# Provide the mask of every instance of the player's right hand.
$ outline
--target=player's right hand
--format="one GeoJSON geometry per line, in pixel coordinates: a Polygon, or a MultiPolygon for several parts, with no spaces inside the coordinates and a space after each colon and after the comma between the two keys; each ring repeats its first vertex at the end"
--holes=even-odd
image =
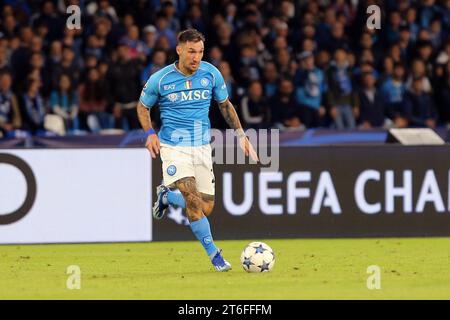
{"type": "Polygon", "coordinates": [[[156,133],[154,134],[150,134],[147,138],[145,146],[150,152],[151,155],[153,159],[155,159],[157,154],[159,154],[160,148],[160,141],[157,134],[156,133]]]}

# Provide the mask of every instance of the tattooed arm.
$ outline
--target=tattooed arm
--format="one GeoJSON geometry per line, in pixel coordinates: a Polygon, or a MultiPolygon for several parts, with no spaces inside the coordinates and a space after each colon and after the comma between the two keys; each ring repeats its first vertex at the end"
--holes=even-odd
{"type": "Polygon", "coordinates": [[[245,134],[235,109],[231,102],[227,98],[225,101],[219,104],[219,107],[222,114],[229,127],[235,130],[238,137],[241,138],[245,137],[245,134]]]}
{"type": "MultiPolygon", "coordinates": [[[[147,130],[151,129],[152,127],[150,115],[150,110],[144,106],[141,102],[138,102],[137,109],[137,113],[139,121],[144,131],[147,132],[147,130]]],[[[155,133],[149,134],[147,138],[145,146],[150,151],[152,158],[156,158],[156,155],[159,154],[160,146],[160,142],[156,132],[155,133]]]]}
{"type": "Polygon", "coordinates": [[[230,127],[235,130],[237,135],[239,138],[240,145],[244,152],[246,156],[250,156],[254,161],[258,162],[259,160],[256,152],[246,136],[241,124],[238,116],[234,107],[230,101],[227,98],[223,103],[219,103],[219,107],[222,114],[225,120],[230,127]]]}

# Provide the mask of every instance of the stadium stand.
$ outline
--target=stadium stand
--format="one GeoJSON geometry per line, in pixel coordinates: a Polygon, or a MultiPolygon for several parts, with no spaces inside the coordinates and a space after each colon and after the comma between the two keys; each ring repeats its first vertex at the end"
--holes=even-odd
{"type": "MultiPolygon", "coordinates": [[[[33,135],[65,134],[72,135],[101,132],[123,132],[139,128],[135,108],[142,86],[150,75],[176,59],[175,49],[177,32],[185,28],[196,28],[206,35],[204,59],[216,65],[224,75],[231,98],[247,128],[278,128],[288,131],[314,128],[347,129],[381,129],[415,127],[444,128],[450,124],[450,1],[414,0],[357,1],[335,0],[262,1],[152,0],[147,1],[107,0],[92,1],[74,0],[18,1],[4,0],[1,7],[0,27],[0,130],[5,137],[14,137],[28,132],[33,135]],[[366,7],[372,4],[379,5],[382,11],[381,29],[368,29],[366,7]],[[81,10],[81,28],[72,30],[66,27],[68,5],[78,5],[81,10]]],[[[212,127],[224,129],[226,125],[217,109],[213,107],[210,112],[212,127]]],[[[157,111],[152,109],[152,118],[158,126],[157,111]]]]}

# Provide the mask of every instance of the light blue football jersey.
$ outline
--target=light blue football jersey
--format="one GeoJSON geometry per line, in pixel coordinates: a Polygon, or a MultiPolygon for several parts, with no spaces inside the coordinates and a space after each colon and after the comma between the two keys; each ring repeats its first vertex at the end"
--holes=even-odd
{"type": "Polygon", "coordinates": [[[208,115],[212,98],[220,103],[224,101],[228,98],[228,92],[223,77],[218,69],[208,62],[201,61],[199,68],[195,73],[189,76],[183,75],[176,66],[176,62],[158,71],[151,76],[146,83],[141,93],[140,101],[145,107],[150,108],[158,103],[160,107],[160,113],[162,125],[158,135],[162,143],[181,146],[196,146],[210,143],[210,123],[208,115]]]}

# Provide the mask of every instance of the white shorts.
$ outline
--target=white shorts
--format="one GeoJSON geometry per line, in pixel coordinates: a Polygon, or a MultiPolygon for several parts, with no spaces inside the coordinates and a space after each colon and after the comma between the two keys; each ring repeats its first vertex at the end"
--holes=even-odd
{"type": "Polygon", "coordinates": [[[174,146],[161,143],[160,154],[162,162],[163,175],[164,185],[169,186],[181,179],[187,177],[194,177],[196,181],[196,186],[198,191],[205,194],[211,195],[215,195],[215,179],[212,164],[212,152],[210,144],[192,147],[188,146],[174,146]]]}

